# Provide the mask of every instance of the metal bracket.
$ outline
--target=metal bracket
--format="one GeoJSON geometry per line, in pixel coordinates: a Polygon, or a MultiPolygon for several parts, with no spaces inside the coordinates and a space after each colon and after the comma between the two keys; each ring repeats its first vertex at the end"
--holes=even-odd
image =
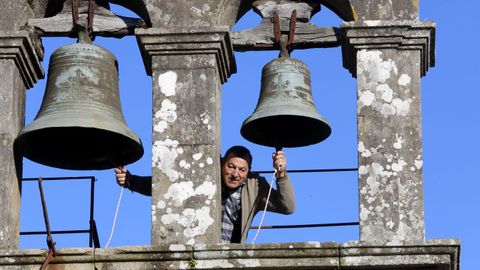
{"type": "Polygon", "coordinates": [[[293,51],[292,45],[295,37],[296,25],[297,15],[297,11],[293,10],[290,18],[289,31],[285,42],[281,36],[281,30],[280,19],[278,13],[274,11],[272,21],[273,21],[274,37],[275,44],[280,48],[280,57],[289,57],[291,52],[293,51]]]}

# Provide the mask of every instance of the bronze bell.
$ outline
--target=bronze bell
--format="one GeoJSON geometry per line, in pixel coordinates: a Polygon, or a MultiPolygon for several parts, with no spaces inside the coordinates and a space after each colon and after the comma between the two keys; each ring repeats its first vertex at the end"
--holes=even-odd
{"type": "Polygon", "coordinates": [[[257,144],[279,148],[284,147],[299,147],[314,144],[325,140],[331,133],[331,129],[327,122],[318,112],[313,101],[310,82],[310,73],[307,66],[301,61],[288,57],[281,57],[271,61],[265,65],[262,71],[261,90],[260,96],[254,113],[244,121],[241,130],[241,135],[246,139],[257,144]]]}
{"type": "Polygon", "coordinates": [[[118,64],[114,55],[106,49],[96,45],[82,42],[62,46],[53,53],[50,59],[49,72],[46,90],[41,107],[34,121],[23,129],[16,141],[16,145],[22,154],[30,160],[46,165],[66,169],[84,170],[97,169],[106,169],[135,162],[143,156],[143,148],[140,139],[132,130],[127,127],[122,113],[118,89],[118,64]]]}

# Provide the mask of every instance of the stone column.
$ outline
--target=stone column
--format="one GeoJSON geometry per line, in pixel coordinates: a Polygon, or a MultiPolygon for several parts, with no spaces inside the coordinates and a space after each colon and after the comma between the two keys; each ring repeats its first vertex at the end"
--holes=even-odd
{"type": "Polygon", "coordinates": [[[357,102],[358,143],[359,194],[360,240],[374,244],[403,244],[423,242],[425,240],[424,219],[422,165],[422,140],[420,79],[434,63],[435,24],[431,23],[423,23],[416,21],[362,21],[342,24],[343,38],[343,57],[344,65],[357,79],[358,104],[357,102]]]}
{"type": "Polygon", "coordinates": [[[188,28],[183,27],[175,29],[138,29],[136,34],[148,75],[152,76],[153,101],[152,172],[152,245],[169,244],[200,244],[220,242],[221,211],[220,194],[221,190],[220,179],[220,146],[221,86],[236,69],[228,27],[188,28]]]}
{"type": "Polygon", "coordinates": [[[22,169],[21,158],[14,153],[14,141],[24,124],[25,110],[25,94],[26,88],[31,88],[38,79],[44,77],[44,73],[37,53],[34,48],[32,40],[27,32],[20,31],[18,32],[0,32],[0,82],[0,126],[0,174],[3,178],[0,182],[0,204],[2,208],[0,212],[0,249],[14,249],[18,248],[19,236],[20,196],[21,191],[20,182],[22,169]]]}

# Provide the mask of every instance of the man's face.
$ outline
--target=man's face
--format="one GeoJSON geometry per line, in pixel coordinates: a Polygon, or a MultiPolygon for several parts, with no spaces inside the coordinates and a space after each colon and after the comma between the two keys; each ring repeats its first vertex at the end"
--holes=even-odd
{"type": "Polygon", "coordinates": [[[230,154],[225,158],[225,162],[223,163],[221,172],[222,176],[222,180],[225,186],[230,189],[235,189],[239,187],[244,181],[246,181],[249,170],[248,161],[244,158],[235,156],[234,154],[230,154]]]}

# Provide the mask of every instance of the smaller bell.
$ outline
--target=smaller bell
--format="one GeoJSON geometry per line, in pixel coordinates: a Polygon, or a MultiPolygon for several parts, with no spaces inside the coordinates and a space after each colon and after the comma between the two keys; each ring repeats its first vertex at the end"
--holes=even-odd
{"type": "Polygon", "coordinates": [[[301,147],[318,143],[326,139],[331,133],[331,129],[327,122],[319,113],[313,101],[310,82],[310,73],[307,66],[301,61],[288,57],[280,57],[266,64],[262,70],[261,91],[257,106],[253,114],[244,121],[241,130],[241,135],[246,139],[257,144],[279,148],[284,147],[301,147]]]}

